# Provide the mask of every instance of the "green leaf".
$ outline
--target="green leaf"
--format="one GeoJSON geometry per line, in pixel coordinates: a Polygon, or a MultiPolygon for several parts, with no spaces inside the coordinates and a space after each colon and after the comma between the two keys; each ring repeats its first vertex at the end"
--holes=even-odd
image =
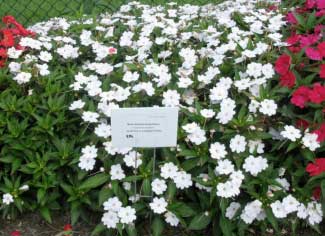
{"type": "Polygon", "coordinates": [[[312,162],[314,162],[315,156],[314,152],[313,152],[308,149],[302,149],[300,152],[304,158],[312,162]]]}
{"type": "Polygon", "coordinates": [[[275,217],[274,216],[272,211],[271,208],[266,208],[265,211],[267,220],[271,223],[272,227],[276,230],[277,233],[279,230],[278,224],[275,217]]]}
{"type": "Polygon", "coordinates": [[[207,212],[202,212],[193,218],[189,225],[189,229],[192,230],[201,230],[207,227],[211,221],[211,215],[206,213],[207,212]]]}
{"type": "Polygon", "coordinates": [[[232,229],[230,221],[223,217],[221,217],[219,222],[220,226],[221,229],[224,236],[232,236],[232,229]]]}
{"type": "Polygon", "coordinates": [[[183,202],[175,202],[170,204],[169,204],[168,208],[171,212],[175,213],[175,214],[185,218],[188,217],[195,215],[196,215],[196,212],[190,207],[183,202]]]}
{"type": "Polygon", "coordinates": [[[99,236],[100,234],[101,233],[107,229],[103,224],[98,224],[93,231],[92,230],[91,236],[99,236]]]}
{"type": "Polygon", "coordinates": [[[52,223],[52,221],[50,211],[47,207],[41,207],[40,210],[40,212],[43,217],[47,222],[52,223]]]}
{"type": "Polygon", "coordinates": [[[142,188],[143,194],[146,196],[150,196],[151,194],[151,183],[150,179],[144,179],[143,181],[142,188]]]}
{"type": "Polygon", "coordinates": [[[153,236],[158,236],[162,235],[162,234],[164,227],[164,222],[159,216],[155,216],[154,221],[153,219],[152,226],[153,236]]]}
{"type": "Polygon", "coordinates": [[[104,173],[99,173],[101,174],[98,174],[89,178],[80,185],[79,188],[80,190],[85,189],[92,189],[97,187],[105,183],[109,180],[109,176],[108,175],[104,173]]]}

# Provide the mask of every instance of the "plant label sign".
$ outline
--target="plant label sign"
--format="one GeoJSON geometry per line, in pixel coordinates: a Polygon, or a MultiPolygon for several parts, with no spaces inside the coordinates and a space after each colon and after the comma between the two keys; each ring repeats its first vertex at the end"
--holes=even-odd
{"type": "Polygon", "coordinates": [[[176,146],[177,142],[178,112],[178,108],[156,107],[151,107],[147,108],[125,108],[113,109],[111,115],[112,139],[112,145],[117,148],[130,147],[157,148],[155,147],[172,147],[176,146]]]}

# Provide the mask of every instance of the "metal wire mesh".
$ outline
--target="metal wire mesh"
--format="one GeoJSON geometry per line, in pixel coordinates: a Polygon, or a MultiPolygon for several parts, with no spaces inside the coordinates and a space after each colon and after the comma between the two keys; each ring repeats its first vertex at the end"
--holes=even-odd
{"type": "MultiPolygon", "coordinates": [[[[54,17],[58,16],[75,15],[82,12],[87,14],[95,12],[97,13],[107,11],[111,12],[115,11],[122,5],[130,1],[128,0],[0,0],[0,17],[7,15],[11,15],[13,16],[24,25],[30,25],[34,23],[54,17]]],[[[173,0],[180,4],[190,3],[193,4],[198,4],[215,3],[223,0],[173,0]]],[[[163,4],[169,2],[168,0],[138,0],[141,2],[149,4],[163,4]]]]}

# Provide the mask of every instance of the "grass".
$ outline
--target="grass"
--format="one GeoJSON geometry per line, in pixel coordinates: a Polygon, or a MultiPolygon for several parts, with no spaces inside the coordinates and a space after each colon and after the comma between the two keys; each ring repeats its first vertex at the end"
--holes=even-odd
{"type": "MultiPolygon", "coordinates": [[[[48,19],[52,17],[61,16],[73,16],[80,12],[85,13],[95,13],[107,11],[111,11],[112,12],[118,9],[124,3],[128,2],[128,0],[0,0],[0,17],[7,15],[11,15],[15,17],[18,21],[25,25],[31,25],[34,23],[48,19]]],[[[195,4],[219,3],[222,0],[173,0],[180,4],[184,4],[188,3],[195,4]]],[[[138,0],[138,1],[149,4],[164,4],[170,1],[162,0],[138,0]]]]}

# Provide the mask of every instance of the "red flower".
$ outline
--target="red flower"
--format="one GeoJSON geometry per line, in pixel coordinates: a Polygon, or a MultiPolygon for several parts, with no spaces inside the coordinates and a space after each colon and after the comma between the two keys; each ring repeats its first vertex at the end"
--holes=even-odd
{"type": "Polygon", "coordinates": [[[314,83],[313,89],[308,93],[310,101],[314,103],[319,104],[325,100],[325,87],[318,83],[316,83],[315,85],[314,83]]]}
{"type": "Polygon", "coordinates": [[[14,46],[15,41],[14,40],[14,36],[11,31],[10,29],[4,29],[0,31],[1,33],[2,31],[2,37],[3,37],[1,41],[0,42],[0,46],[6,47],[10,47],[14,46]]]}
{"type": "Polygon", "coordinates": [[[293,45],[299,42],[300,38],[300,35],[294,34],[292,35],[286,39],[286,41],[289,45],[293,45]]]}
{"type": "Polygon", "coordinates": [[[7,58],[8,54],[7,56],[7,50],[4,48],[0,48],[0,58],[7,58]]]}
{"type": "Polygon", "coordinates": [[[319,50],[312,48],[307,48],[306,50],[306,54],[309,59],[314,60],[322,60],[322,55],[319,50]]]}
{"type": "Polygon", "coordinates": [[[64,231],[71,231],[72,229],[72,228],[71,224],[66,224],[64,227],[64,231]]]}
{"type": "Polygon", "coordinates": [[[294,86],[295,84],[296,79],[294,73],[290,71],[288,71],[288,72],[280,77],[280,84],[281,86],[290,88],[294,86]]]}
{"type": "Polygon", "coordinates": [[[284,54],[280,56],[275,63],[275,70],[278,74],[283,75],[287,73],[290,67],[291,63],[291,57],[289,55],[285,54],[284,54]]]}
{"type": "Polygon", "coordinates": [[[311,176],[315,176],[319,175],[324,172],[325,172],[325,158],[317,158],[315,161],[315,163],[311,163],[307,165],[306,170],[310,175],[311,176]]]}
{"type": "Polygon", "coordinates": [[[317,140],[318,142],[322,142],[325,141],[325,123],[323,123],[320,127],[319,129],[313,131],[313,133],[317,134],[318,136],[317,140]]]}
{"type": "Polygon", "coordinates": [[[317,48],[318,50],[322,56],[323,57],[325,57],[325,42],[322,42],[318,44],[317,48]]]}
{"type": "Polygon", "coordinates": [[[321,64],[323,65],[320,65],[320,70],[319,74],[320,78],[325,79],[325,64],[321,64]]]}
{"type": "Polygon", "coordinates": [[[309,88],[305,86],[301,86],[294,92],[291,99],[291,103],[301,108],[304,108],[306,103],[309,101],[309,94],[310,90],[309,88]]]}
{"type": "Polygon", "coordinates": [[[20,231],[16,230],[10,233],[12,234],[9,235],[14,236],[21,236],[21,235],[20,231]]]}

